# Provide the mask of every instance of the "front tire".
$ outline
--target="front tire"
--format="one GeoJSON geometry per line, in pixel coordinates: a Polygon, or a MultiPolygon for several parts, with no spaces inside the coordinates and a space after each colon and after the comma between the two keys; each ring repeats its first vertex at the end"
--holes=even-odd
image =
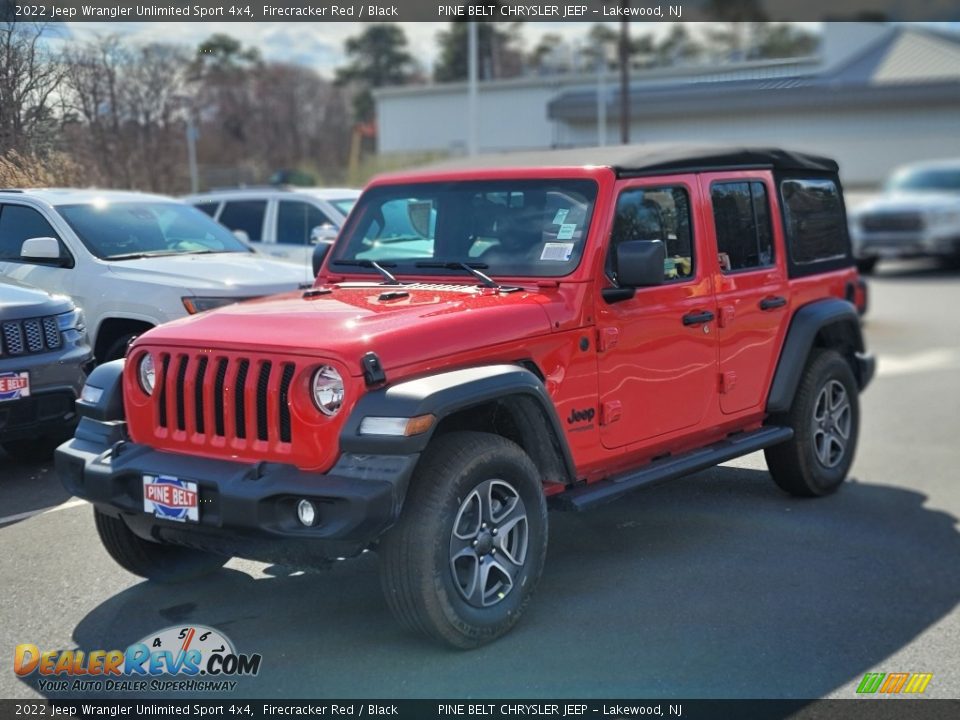
{"type": "Polygon", "coordinates": [[[792,495],[802,497],[816,497],[829,494],[837,490],[846,477],[854,459],[859,429],[858,386],[849,363],[835,350],[816,349],[811,354],[790,410],[785,416],[772,420],[794,428],[794,438],[765,450],[767,464],[777,486],[792,495]]]}
{"type": "Polygon", "coordinates": [[[459,649],[475,648],[502,636],[517,623],[540,577],[545,559],[548,529],[546,504],[535,465],[518,445],[500,436],[476,432],[457,432],[441,436],[432,442],[413,477],[399,521],[384,537],[380,547],[382,585],[389,608],[404,627],[421,632],[441,642],[459,649]]]}
{"type": "Polygon", "coordinates": [[[121,518],[109,516],[94,508],[96,529],[103,545],[109,554],[121,567],[138,576],[162,583],[175,583],[194,579],[214,572],[222,567],[229,558],[189,548],[151,542],[141,539],[130,530],[121,518]]]}

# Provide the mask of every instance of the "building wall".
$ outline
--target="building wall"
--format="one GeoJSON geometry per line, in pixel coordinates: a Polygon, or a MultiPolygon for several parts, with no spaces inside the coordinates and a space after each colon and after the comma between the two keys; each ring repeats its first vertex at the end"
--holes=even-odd
{"type": "MultiPolygon", "coordinates": [[[[839,161],[843,182],[850,187],[867,187],[879,185],[898,166],[915,161],[955,157],[960,158],[960,98],[954,106],[889,108],[881,110],[820,112],[815,110],[747,116],[740,114],[703,117],[680,117],[632,123],[631,139],[633,143],[673,141],[783,146],[792,149],[826,155],[839,161]]],[[[578,126],[565,125],[559,133],[560,144],[572,146],[594,144],[596,137],[595,123],[578,126]]],[[[608,138],[616,137],[616,126],[611,123],[608,138]]]]}

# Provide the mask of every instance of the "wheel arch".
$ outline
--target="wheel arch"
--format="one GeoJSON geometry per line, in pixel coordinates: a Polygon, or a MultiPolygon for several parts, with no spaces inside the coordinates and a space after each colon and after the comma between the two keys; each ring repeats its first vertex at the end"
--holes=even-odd
{"type": "Polygon", "coordinates": [[[125,334],[134,333],[139,334],[155,327],[156,323],[134,318],[111,316],[102,319],[97,327],[94,351],[94,355],[100,362],[113,343],[125,334]]]}
{"type": "Polygon", "coordinates": [[[872,377],[872,364],[869,369],[860,359],[866,353],[859,315],[854,305],[846,300],[832,298],[812,302],[799,308],[792,317],[782,348],[767,401],[767,413],[782,413],[789,410],[811,351],[815,348],[836,349],[848,360],[861,390],[872,377]]]}
{"type": "Polygon", "coordinates": [[[472,430],[492,433],[509,439],[524,449],[541,472],[543,481],[568,483],[575,478],[575,467],[558,418],[541,379],[528,368],[519,365],[503,364],[450,371],[400,383],[370,392],[358,401],[340,434],[341,451],[362,454],[409,454],[423,452],[433,437],[456,431],[472,430]],[[431,413],[436,419],[429,431],[410,437],[360,435],[360,424],[365,417],[415,417],[431,413]]]}

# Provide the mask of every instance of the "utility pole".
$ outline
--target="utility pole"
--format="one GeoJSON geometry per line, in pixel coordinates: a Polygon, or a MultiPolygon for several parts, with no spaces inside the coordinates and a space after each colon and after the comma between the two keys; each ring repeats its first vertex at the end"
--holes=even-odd
{"type": "Polygon", "coordinates": [[[188,110],[186,126],[186,136],[188,155],[188,163],[190,179],[191,193],[196,194],[199,190],[198,166],[197,165],[196,144],[199,134],[194,120],[192,107],[188,110]]]}
{"type": "Polygon", "coordinates": [[[597,117],[598,145],[602,147],[607,145],[607,118],[605,74],[607,69],[606,64],[606,48],[605,44],[601,44],[597,51],[596,61],[597,83],[596,89],[597,97],[597,108],[596,106],[597,117]]]}
{"type": "MultiPolygon", "coordinates": [[[[619,41],[620,87],[620,131],[622,144],[630,144],[630,110],[629,87],[629,59],[630,55],[629,40],[629,21],[623,20],[621,24],[621,29],[619,41]]],[[[620,5],[623,10],[629,7],[629,0],[620,0],[620,5]]]]}
{"type": "Polygon", "coordinates": [[[476,21],[469,21],[468,26],[468,76],[467,129],[468,133],[467,144],[468,155],[473,156],[478,153],[478,30],[476,21]]]}

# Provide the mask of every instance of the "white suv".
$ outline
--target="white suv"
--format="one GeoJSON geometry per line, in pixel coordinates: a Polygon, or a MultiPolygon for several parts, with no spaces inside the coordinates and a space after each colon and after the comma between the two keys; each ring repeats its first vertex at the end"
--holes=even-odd
{"type": "Polygon", "coordinates": [[[251,243],[260,251],[288,261],[309,266],[314,244],[321,242],[332,242],[360,194],[361,190],[345,188],[292,188],[281,186],[269,186],[218,190],[189,196],[184,199],[251,243]]]}
{"type": "Polygon", "coordinates": [[[312,279],[303,269],[256,254],[229,232],[190,205],[162,196],[128,192],[89,190],[44,189],[40,190],[0,190],[0,274],[50,291],[69,295],[84,311],[96,358],[100,363],[123,356],[130,341],[145,330],[167,321],[245,299],[290,291],[309,285],[312,279]]]}

